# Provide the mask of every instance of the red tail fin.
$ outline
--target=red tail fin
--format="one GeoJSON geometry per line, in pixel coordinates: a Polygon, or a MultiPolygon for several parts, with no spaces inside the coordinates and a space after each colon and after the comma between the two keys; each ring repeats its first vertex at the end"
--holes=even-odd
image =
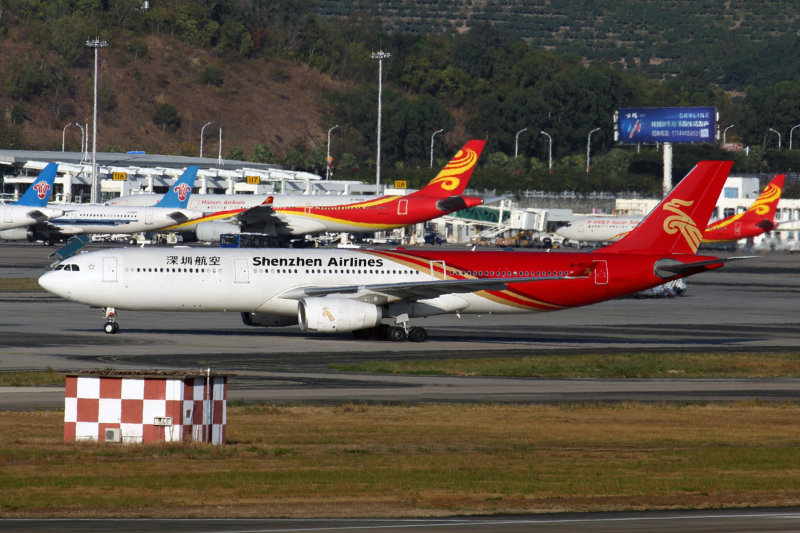
{"type": "Polygon", "coordinates": [[[727,240],[753,236],[774,229],[774,219],[778,203],[780,201],[785,175],[780,174],[775,176],[747,211],[726,218],[709,225],[703,236],[704,241],[727,240]]]}
{"type": "Polygon", "coordinates": [[[604,248],[608,252],[651,252],[677,254],[694,254],[697,250],[704,230],[730,171],[732,161],[701,161],[687,175],[645,219],[624,238],[604,248]]]}
{"type": "Polygon", "coordinates": [[[445,197],[461,195],[467,186],[472,173],[484,147],[486,141],[480,140],[469,140],[462,148],[438,174],[438,175],[416,194],[439,197],[445,197]]]}

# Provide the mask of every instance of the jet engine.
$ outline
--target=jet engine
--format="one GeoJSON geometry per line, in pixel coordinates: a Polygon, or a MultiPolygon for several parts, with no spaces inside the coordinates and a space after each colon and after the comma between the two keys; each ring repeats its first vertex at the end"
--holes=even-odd
{"type": "Polygon", "coordinates": [[[197,224],[195,232],[198,241],[213,242],[217,242],[218,243],[222,234],[230,233],[237,234],[241,232],[241,229],[239,225],[223,222],[213,221],[211,222],[202,222],[197,224]]]}
{"type": "Polygon", "coordinates": [[[296,316],[290,316],[266,313],[241,312],[241,317],[244,324],[248,326],[261,327],[280,327],[296,325],[298,322],[296,316]]]}
{"type": "Polygon", "coordinates": [[[379,324],[383,316],[382,308],[375,305],[355,300],[340,298],[315,297],[302,299],[298,305],[298,321],[302,330],[317,332],[341,332],[358,330],[373,327],[379,324]]]}

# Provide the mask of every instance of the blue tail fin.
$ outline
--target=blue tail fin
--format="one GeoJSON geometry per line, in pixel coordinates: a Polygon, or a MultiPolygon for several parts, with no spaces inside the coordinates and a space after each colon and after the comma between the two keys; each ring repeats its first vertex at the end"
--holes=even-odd
{"type": "Polygon", "coordinates": [[[41,207],[46,207],[54,187],[54,182],[58,165],[54,163],[48,163],[40,173],[37,178],[16,203],[18,205],[41,207]]]}
{"type": "Polygon", "coordinates": [[[167,192],[159,202],[154,207],[164,207],[185,209],[192,191],[198,170],[197,166],[190,166],[167,192]]]}

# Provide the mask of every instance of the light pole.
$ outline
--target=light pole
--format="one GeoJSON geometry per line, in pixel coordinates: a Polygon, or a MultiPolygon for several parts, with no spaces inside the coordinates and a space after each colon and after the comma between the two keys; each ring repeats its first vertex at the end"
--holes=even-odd
{"type": "Polygon", "coordinates": [[[219,128],[219,143],[218,162],[218,166],[223,166],[222,149],[222,128],[219,128]]]}
{"type": "Polygon", "coordinates": [[[591,141],[591,137],[593,133],[600,130],[601,128],[597,127],[599,128],[595,128],[590,131],[587,137],[587,145],[586,168],[586,172],[588,175],[590,168],[590,153],[591,141]]]}
{"type": "MultiPolygon", "coordinates": [[[[75,123],[69,123],[63,128],[62,133],[62,152],[66,151],[65,150],[65,132],[68,127],[74,125],[78,125],[79,127],[79,124],[75,123]]],[[[81,137],[81,142],[83,143],[83,137],[81,137]]],[[[81,149],[83,148],[83,144],[82,143],[81,145],[81,149]]]]}
{"type": "Polygon", "coordinates": [[[790,130],[790,137],[789,150],[793,149],[792,148],[792,135],[795,128],[800,127],[800,124],[793,126],[790,130]]]}
{"type": "Polygon", "coordinates": [[[776,130],[772,128],[769,128],[769,131],[776,133],[778,136],[778,148],[780,151],[781,147],[781,134],[776,130]]]}
{"type": "Polygon", "coordinates": [[[515,136],[515,156],[514,154],[515,159],[517,158],[518,154],[518,139],[520,134],[528,130],[528,128],[522,128],[524,129],[518,131],[515,136]]]}
{"type": "Polygon", "coordinates": [[[430,168],[432,168],[433,164],[434,139],[435,135],[445,130],[439,129],[433,133],[431,137],[430,152],[430,168]]]}
{"type": "Polygon", "coordinates": [[[200,150],[199,157],[203,158],[203,141],[204,129],[208,126],[212,124],[211,120],[203,125],[201,129],[200,142],[200,150]]]}
{"type": "Polygon", "coordinates": [[[549,150],[548,167],[551,171],[552,167],[552,140],[551,136],[547,133],[543,131],[540,131],[540,133],[546,136],[549,140],[549,150]]]}
{"type": "Polygon", "coordinates": [[[326,169],[326,180],[330,180],[331,170],[331,161],[330,152],[331,136],[331,132],[340,126],[338,124],[328,129],[327,136],[327,146],[326,169]]]}
{"type": "Polygon", "coordinates": [[[86,138],[88,133],[88,123],[86,129],[79,123],[76,122],[75,125],[80,128],[81,132],[81,150],[82,154],[80,162],[83,163],[85,158],[86,160],[88,156],[87,149],[88,151],[88,139],[86,138]]]}
{"type": "Polygon", "coordinates": [[[733,124],[732,124],[728,126],[723,130],[723,147],[726,143],[726,136],[728,129],[732,128],[735,125],[733,124]]]}
{"type": "Polygon", "coordinates": [[[99,183],[97,172],[96,157],[97,103],[98,48],[107,47],[108,43],[105,41],[101,41],[96,38],[93,40],[87,40],[86,46],[94,49],[94,93],[93,116],[93,127],[92,131],[93,137],[92,160],[92,203],[99,203],[100,198],[99,183]]]}
{"type": "Polygon", "coordinates": [[[376,168],[376,195],[380,194],[380,169],[381,147],[381,122],[382,100],[382,61],[391,57],[390,53],[382,51],[371,53],[371,59],[379,59],[379,81],[378,104],[377,129],[377,145],[376,168]]]}

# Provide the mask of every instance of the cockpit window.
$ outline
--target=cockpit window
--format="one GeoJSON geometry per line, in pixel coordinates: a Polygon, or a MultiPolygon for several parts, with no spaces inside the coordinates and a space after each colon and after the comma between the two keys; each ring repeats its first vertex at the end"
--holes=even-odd
{"type": "Polygon", "coordinates": [[[62,269],[66,271],[80,271],[79,265],[75,264],[68,264],[64,265],[58,264],[60,265],[56,266],[54,270],[62,270],[62,269]]]}
{"type": "Polygon", "coordinates": [[[53,269],[56,270],[60,270],[64,268],[64,265],[60,264],[58,265],[53,269]]]}

